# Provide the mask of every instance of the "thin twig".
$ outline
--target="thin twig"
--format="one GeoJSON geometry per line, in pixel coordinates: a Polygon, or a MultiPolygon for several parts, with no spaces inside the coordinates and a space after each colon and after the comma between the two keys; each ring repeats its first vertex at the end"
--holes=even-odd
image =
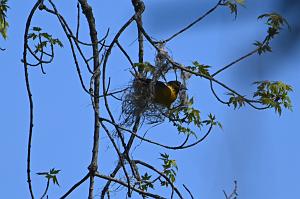
{"type": "Polygon", "coordinates": [[[235,64],[243,60],[248,57],[249,57],[254,54],[257,53],[258,49],[258,48],[254,50],[253,50],[249,53],[241,57],[225,66],[217,71],[211,75],[213,77],[225,70],[235,64]]]}
{"type": "Polygon", "coordinates": [[[189,194],[191,198],[192,199],[194,199],[194,197],[191,192],[186,185],[183,184],[183,186],[189,194]]]}
{"type": "Polygon", "coordinates": [[[78,40],[79,39],[79,35],[80,23],[80,5],[78,1],[77,6],[77,19],[76,34],[76,39],[78,40]]]}
{"type": "Polygon", "coordinates": [[[70,188],[64,195],[60,197],[60,199],[64,199],[65,198],[70,194],[78,187],[88,179],[90,175],[88,172],[84,177],[70,188]]]}
{"type": "Polygon", "coordinates": [[[238,194],[237,191],[237,182],[235,179],[234,183],[234,187],[232,193],[228,196],[225,191],[224,189],[223,191],[225,198],[226,199],[237,199],[238,194]]]}
{"type": "Polygon", "coordinates": [[[125,56],[131,65],[132,69],[136,72],[134,73],[137,74],[137,72],[133,62],[132,61],[130,57],[123,47],[121,45],[118,40],[116,43],[119,48],[121,51],[125,56]]]}
{"type": "Polygon", "coordinates": [[[46,186],[45,190],[40,199],[43,199],[46,195],[48,191],[50,183],[50,179],[48,177],[46,186]]]}
{"type": "MultiPolygon", "coordinates": [[[[247,58],[258,52],[258,51],[260,47],[257,47],[257,48],[248,53],[233,61],[227,65],[218,70],[214,73],[211,76],[213,77],[230,67],[247,58]]],[[[264,45],[269,41],[268,38],[268,37],[267,35],[261,45],[263,46],[264,45]]]]}
{"type": "Polygon", "coordinates": [[[49,9],[45,6],[42,8],[46,11],[52,14],[56,15],[65,33],[66,34],[70,45],[73,58],[76,68],[79,79],[82,87],[84,91],[90,95],[90,93],[87,89],[84,83],[83,78],[81,74],[81,70],[78,62],[76,53],[75,52],[74,46],[71,39],[68,35],[69,35],[67,26],[64,24],[66,24],[63,19],[61,15],[58,12],[54,3],[50,0],[49,1],[52,6],[54,10],[55,11],[53,11],[49,9]]]}
{"type": "Polygon", "coordinates": [[[166,39],[161,42],[166,43],[168,42],[180,34],[184,32],[189,29],[197,23],[203,19],[216,9],[220,4],[222,0],[219,0],[217,4],[212,8],[209,10],[203,15],[198,18],[190,24],[188,25],[184,28],[179,31],[167,39],[166,39]]]}
{"type": "MultiPolygon", "coordinates": [[[[184,145],[186,144],[189,137],[188,135],[186,139],[185,139],[183,143],[177,146],[170,146],[159,143],[148,139],[138,135],[135,131],[132,131],[128,129],[122,127],[115,123],[111,122],[111,121],[104,118],[101,118],[99,119],[110,123],[115,126],[115,127],[127,132],[128,132],[133,135],[130,136],[132,137],[136,137],[139,139],[152,144],[168,149],[175,150],[184,149],[189,148],[198,144],[205,140],[205,139],[211,132],[213,125],[211,124],[208,130],[204,135],[203,137],[202,137],[198,140],[188,145],[184,145]]],[[[130,142],[131,144],[133,143],[131,142],[130,142]]]]}

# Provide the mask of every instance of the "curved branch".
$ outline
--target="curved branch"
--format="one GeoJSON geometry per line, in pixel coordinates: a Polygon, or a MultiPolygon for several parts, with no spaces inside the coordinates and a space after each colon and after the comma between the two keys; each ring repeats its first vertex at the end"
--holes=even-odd
{"type": "Polygon", "coordinates": [[[43,199],[46,195],[48,191],[50,183],[50,179],[48,177],[46,186],[45,190],[40,199],[43,199]]]}
{"type": "Polygon", "coordinates": [[[186,185],[183,184],[183,186],[189,194],[191,198],[192,199],[194,199],[194,197],[191,192],[186,185]]]}
{"type": "Polygon", "coordinates": [[[212,129],[213,125],[211,124],[208,130],[204,136],[200,139],[196,141],[191,144],[187,145],[184,145],[187,143],[189,136],[185,139],[183,143],[177,146],[170,146],[159,143],[148,139],[138,135],[138,134],[133,131],[130,130],[122,127],[115,123],[107,119],[103,118],[99,118],[100,121],[104,121],[109,123],[113,125],[118,129],[120,129],[124,131],[129,132],[133,136],[138,138],[139,139],[149,143],[152,144],[168,149],[175,150],[184,149],[189,148],[198,144],[204,140],[210,133],[212,129]]]}
{"type": "Polygon", "coordinates": [[[33,126],[33,101],[32,94],[30,86],[29,74],[28,73],[27,54],[27,50],[28,42],[27,37],[33,16],[37,9],[40,4],[41,4],[42,0],[37,0],[30,12],[28,17],[26,23],[24,34],[24,41],[23,54],[23,58],[24,72],[26,85],[27,93],[29,100],[29,108],[30,114],[29,129],[28,133],[29,133],[27,149],[27,180],[31,197],[33,199],[34,199],[34,195],[31,180],[30,166],[31,160],[31,146],[32,142],[33,126]]]}
{"type": "Polygon", "coordinates": [[[134,64],[131,59],[127,52],[125,50],[121,45],[118,40],[116,43],[119,48],[121,51],[125,56],[131,65],[133,70],[134,70],[135,74],[137,74],[137,72],[135,68],[134,64]]]}
{"type": "Polygon", "coordinates": [[[217,100],[223,104],[225,104],[229,106],[230,105],[229,102],[227,102],[223,100],[218,96],[213,87],[213,84],[211,80],[210,81],[210,88],[213,94],[216,98],[217,100]]]}

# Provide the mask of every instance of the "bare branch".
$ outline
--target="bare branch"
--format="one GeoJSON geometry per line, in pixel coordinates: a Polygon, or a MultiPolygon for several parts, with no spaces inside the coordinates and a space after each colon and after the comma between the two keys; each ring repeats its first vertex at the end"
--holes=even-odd
{"type": "Polygon", "coordinates": [[[194,197],[191,192],[186,185],[183,184],[183,186],[189,194],[191,198],[192,199],[194,199],[194,197]]]}
{"type": "Polygon", "coordinates": [[[60,199],[64,199],[65,198],[69,195],[78,187],[89,178],[90,174],[88,172],[84,177],[70,188],[64,195],[60,197],[60,199]]]}
{"type": "Polygon", "coordinates": [[[47,181],[45,190],[40,199],[43,199],[46,195],[48,191],[50,182],[50,178],[48,178],[47,181]]]}
{"type": "Polygon", "coordinates": [[[220,4],[222,0],[219,0],[217,4],[212,8],[209,10],[203,15],[198,18],[190,24],[185,27],[167,39],[166,39],[161,42],[165,43],[169,42],[171,40],[182,33],[189,29],[203,19],[215,10],[220,4]]]}
{"type": "Polygon", "coordinates": [[[89,168],[88,166],[91,176],[90,174],[90,179],[89,194],[88,198],[90,199],[94,198],[93,194],[94,190],[94,175],[96,172],[98,168],[98,159],[99,137],[99,131],[100,127],[99,116],[99,101],[100,79],[100,63],[98,47],[98,42],[97,33],[94,15],[91,7],[88,3],[87,0],[78,0],[81,6],[83,14],[85,15],[87,21],[89,26],[90,36],[91,42],[93,43],[92,47],[93,51],[93,74],[96,74],[94,81],[94,97],[93,101],[94,113],[94,136],[93,143],[92,158],[89,168]]]}
{"type": "Polygon", "coordinates": [[[27,18],[24,34],[24,41],[23,54],[23,58],[24,72],[26,85],[27,93],[29,100],[29,109],[30,115],[29,128],[28,134],[29,134],[28,140],[27,151],[27,180],[31,197],[33,199],[34,199],[34,195],[31,180],[31,172],[30,168],[31,158],[31,146],[32,142],[33,126],[33,107],[34,109],[32,94],[30,86],[30,82],[28,72],[27,55],[27,51],[28,41],[27,37],[33,16],[36,11],[42,0],[37,0],[30,12],[28,17],[27,18]]]}
{"type": "Polygon", "coordinates": [[[238,194],[237,191],[237,182],[235,179],[234,183],[234,187],[232,193],[228,196],[225,191],[224,189],[223,191],[225,198],[226,199],[237,199],[238,194]]]}

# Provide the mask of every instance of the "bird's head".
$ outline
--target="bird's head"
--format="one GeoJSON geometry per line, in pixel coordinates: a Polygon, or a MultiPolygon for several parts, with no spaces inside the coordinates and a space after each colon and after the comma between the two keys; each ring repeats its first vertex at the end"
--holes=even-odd
{"type": "Polygon", "coordinates": [[[186,88],[180,83],[182,82],[176,81],[169,81],[167,84],[167,85],[172,87],[176,92],[177,93],[181,90],[186,90],[186,88]]]}

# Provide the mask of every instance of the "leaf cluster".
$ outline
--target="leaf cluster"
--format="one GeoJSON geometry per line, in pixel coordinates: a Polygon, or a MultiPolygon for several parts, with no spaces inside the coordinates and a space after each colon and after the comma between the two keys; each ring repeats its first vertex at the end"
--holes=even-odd
{"type": "MultiPolygon", "coordinates": [[[[175,160],[170,159],[168,154],[164,153],[163,155],[161,152],[160,156],[161,156],[159,159],[163,160],[163,165],[162,163],[163,168],[163,172],[169,179],[173,184],[176,180],[176,176],[178,169],[178,167],[175,160]]],[[[161,186],[166,186],[166,188],[169,184],[169,182],[167,181],[161,180],[161,186]]]]}
{"type": "Polygon", "coordinates": [[[284,25],[287,25],[290,30],[290,27],[287,21],[287,20],[277,13],[272,12],[274,13],[269,13],[260,15],[258,18],[258,19],[262,19],[266,18],[266,24],[268,25],[268,29],[267,33],[268,33],[264,41],[265,42],[261,42],[257,41],[253,44],[258,47],[258,54],[260,55],[263,53],[268,52],[272,52],[272,49],[269,44],[272,39],[277,35],[278,35],[280,31],[284,25]]]}
{"type": "Polygon", "coordinates": [[[245,96],[237,95],[234,93],[228,93],[226,94],[230,96],[228,103],[228,105],[231,105],[231,103],[234,107],[234,109],[239,108],[240,108],[245,105],[245,96]]]}
{"type": "Polygon", "coordinates": [[[40,175],[45,177],[48,181],[52,180],[53,184],[55,185],[55,184],[59,186],[58,179],[57,180],[57,175],[60,171],[61,170],[57,170],[53,168],[52,170],[51,168],[49,172],[40,172],[36,174],[39,175],[40,175]]]}
{"type": "Polygon", "coordinates": [[[148,191],[148,187],[149,188],[155,189],[154,188],[153,182],[150,181],[152,176],[150,175],[146,172],[145,174],[141,176],[141,180],[142,180],[140,185],[140,189],[144,191],[148,191]]]}
{"type": "Polygon", "coordinates": [[[194,61],[192,62],[193,66],[187,66],[186,68],[192,71],[199,73],[204,76],[211,77],[210,73],[209,72],[209,68],[211,68],[211,66],[202,64],[201,65],[198,61],[194,61]]]}
{"type": "Polygon", "coordinates": [[[201,128],[202,124],[199,110],[192,107],[194,99],[192,97],[191,100],[190,98],[185,106],[183,106],[179,107],[170,111],[170,116],[169,118],[172,122],[173,120],[173,125],[176,126],[179,133],[183,133],[189,135],[194,135],[196,138],[196,136],[195,132],[188,127],[191,123],[192,124],[199,128],[201,128]],[[186,125],[187,127],[186,127],[182,125],[186,125]]]}
{"type": "Polygon", "coordinates": [[[206,125],[217,126],[222,129],[223,128],[222,124],[218,121],[216,119],[215,115],[214,115],[210,113],[208,116],[208,120],[205,120],[202,122],[206,125]]]}
{"type": "Polygon", "coordinates": [[[39,39],[38,43],[35,47],[34,53],[43,52],[43,49],[47,47],[49,43],[52,46],[58,45],[59,47],[63,47],[63,46],[62,42],[58,39],[57,38],[53,38],[52,35],[49,34],[45,32],[42,32],[42,28],[38,27],[33,27],[33,32],[29,34],[28,33],[27,39],[31,39],[34,40],[39,39]]]}
{"type": "Polygon", "coordinates": [[[256,97],[260,98],[258,100],[263,104],[275,109],[275,113],[277,111],[280,116],[282,111],[282,106],[287,109],[292,110],[292,106],[290,98],[288,95],[289,92],[293,91],[293,89],[291,86],[280,81],[258,81],[253,83],[257,85],[257,90],[252,97],[256,97]]]}
{"type": "Polygon", "coordinates": [[[245,2],[245,0],[226,0],[220,5],[227,6],[230,10],[231,14],[234,14],[236,19],[238,12],[238,5],[243,6],[244,6],[245,2]]]}

